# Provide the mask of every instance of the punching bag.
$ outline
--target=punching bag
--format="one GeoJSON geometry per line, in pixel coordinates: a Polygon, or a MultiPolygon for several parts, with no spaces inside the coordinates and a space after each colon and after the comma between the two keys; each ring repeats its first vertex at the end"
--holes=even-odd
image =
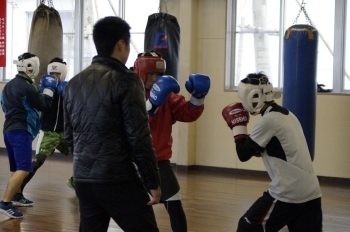
{"type": "Polygon", "coordinates": [[[290,110],[299,120],[304,132],[312,160],[314,159],[315,139],[316,106],[317,86],[316,74],[317,70],[317,58],[318,36],[318,32],[312,25],[303,25],[293,25],[286,30],[284,38],[284,55],[283,59],[284,67],[283,102],[283,106],[290,110]]]}
{"type": "Polygon", "coordinates": [[[178,79],[179,54],[180,44],[180,28],[176,17],[166,13],[156,13],[149,16],[148,19],[145,32],[144,51],[148,51],[153,50],[160,53],[166,62],[166,69],[165,74],[170,75],[177,79],[178,79]]]}
{"type": "Polygon", "coordinates": [[[47,68],[49,61],[55,57],[63,58],[63,29],[61,19],[58,11],[53,8],[52,1],[48,1],[51,3],[51,7],[44,4],[45,1],[41,1],[41,3],[38,7],[34,12],[31,24],[30,34],[29,37],[28,52],[35,54],[39,58],[40,62],[40,70],[38,75],[35,79],[36,84],[38,84],[42,75],[47,73],[47,68]]]}

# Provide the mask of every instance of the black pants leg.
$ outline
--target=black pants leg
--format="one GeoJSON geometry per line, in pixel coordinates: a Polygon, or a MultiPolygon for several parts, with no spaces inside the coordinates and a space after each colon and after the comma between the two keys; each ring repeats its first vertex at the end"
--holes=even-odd
{"type": "Polygon", "coordinates": [[[309,232],[320,232],[322,231],[322,227],[323,215],[321,205],[321,198],[318,198],[311,201],[305,203],[299,204],[297,214],[296,212],[295,218],[289,222],[288,223],[287,225],[290,232],[308,231],[309,232]]]}
{"type": "Polygon", "coordinates": [[[187,222],[186,218],[185,213],[182,206],[181,200],[177,200],[173,201],[166,201],[164,202],[165,208],[166,208],[170,218],[171,225],[173,232],[187,232],[187,222]]]}
{"type": "Polygon", "coordinates": [[[34,160],[32,162],[33,172],[28,175],[23,181],[21,185],[21,190],[22,194],[25,187],[29,182],[35,174],[38,169],[43,165],[47,157],[46,155],[38,154],[36,154],[34,160]]]}
{"type": "Polygon", "coordinates": [[[80,182],[75,182],[76,192],[79,199],[80,213],[80,232],[102,232],[108,230],[109,222],[111,217],[121,228],[125,232],[159,232],[157,226],[154,213],[152,206],[146,205],[150,198],[147,192],[142,184],[139,180],[135,180],[135,182],[108,184],[82,183],[80,182]]]}
{"type": "Polygon", "coordinates": [[[288,203],[279,201],[270,196],[269,192],[264,192],[263,196],[258,199],[239,220],[237,232],[277,232],[285,226],[287,225],[290,232],[301,232],[305,231],[312,232],[318,232],[322,231],[322,219],[321,200],[320,198],[303,203],[288,203]]]}

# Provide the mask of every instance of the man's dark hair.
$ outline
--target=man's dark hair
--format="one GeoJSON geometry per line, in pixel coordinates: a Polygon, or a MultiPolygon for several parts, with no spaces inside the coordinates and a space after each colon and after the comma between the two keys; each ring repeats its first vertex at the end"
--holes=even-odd
{"type": "Polygon", "coordinates": [[[241,82],[243,83],[255,85],[265,84],[269,83],[269,80],[267,76],[264,72],[260,72],[258,73],[251,73],[246,76],[246,78],[242,79],[241,82]]]}
{"type": "Polygon", "coordinates": [[[37,55],[27,52],[24,53],[19,56],[18,55],[18,59],[19,61],[31,58],[31,57],[35,57],[37,55]]]}
{"type": "Polygon", "coordinates": [[[137,57],[144,56],[154,56],[152,53],[156,54],[157,56],[162,57],[162,54],[153,50],[148,50],[150,51],[147,51],[143,53],[139,53],[137,57]]]}
{"type": "Polygon", "coordinates": [[[130,30],[131,28],[128,23],[121,18],[114,16],[108,16],[101,19],[96,22],[93,29],[93,38],[98,55],[107,57],[111,55],[116,43],[120,40],[124,40],[127,44],[130,39],[130,30]]]}
{"type": "Polygon", "coordinates": [[[65,63],[62,58],[56,57],[54,57],[49,63],[57,62],[62,63],[66,65],[66,61],[65,63]]]}

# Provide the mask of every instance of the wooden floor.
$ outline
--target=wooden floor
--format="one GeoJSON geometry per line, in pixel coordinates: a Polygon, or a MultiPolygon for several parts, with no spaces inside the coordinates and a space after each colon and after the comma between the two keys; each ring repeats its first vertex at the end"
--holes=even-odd
{"type": "MultiPolygon", "coordinates": [[[[267,189],[269,181],[265,176],[258,176],[254,175],[225,173],[195,170],[191,171],[182,171],[176,170],[181,187],[184,208],[187,217],[189,232],[224,232],[235,231],[238,219],[259,196],[267,189]]],[[[0,213],[0,232],[25,232],[40,231],[61,232],[78,231],[79,219],[78,204],[74,191],[66,186],[65,181],[71,176],[72,170],[71,157],[65,157],[59,154],[54,154],[54,156],[47,159],[45,163],[39,170],[25,190],[25,196],[34,201],[34,207],[21,207],[20,209],[24,214],[24,219],[9,219],[0,213]]],[[[350,185],[346,183],[340,183],[320,182],[323,194],[322,202],[323,206],[323,227],[325,232],[350,232],[350,185]]],[[[1,152],[0,157],[0,198],[3,196],[9,176],[7,156],[1,152]]],[[[158,205],[154,207],[159,228],[161,232],[171,232],[169,219],[163,205],[158,205]]],[[[111,220],[109,232],[121,231],[115,222],[111,220]]],[[[282,231],[289,231],[285,227],[282,231]]]]}

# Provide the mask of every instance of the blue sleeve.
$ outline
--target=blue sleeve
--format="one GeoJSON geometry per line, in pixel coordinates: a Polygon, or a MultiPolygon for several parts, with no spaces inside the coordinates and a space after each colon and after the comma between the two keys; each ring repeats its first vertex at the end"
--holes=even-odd
{"type": "Polygon", "coordinates": [[[3,95],[1,92],[0,96],[1,106],[4,113],[6,113],[6,108],[4,102],[3,95]]]}

